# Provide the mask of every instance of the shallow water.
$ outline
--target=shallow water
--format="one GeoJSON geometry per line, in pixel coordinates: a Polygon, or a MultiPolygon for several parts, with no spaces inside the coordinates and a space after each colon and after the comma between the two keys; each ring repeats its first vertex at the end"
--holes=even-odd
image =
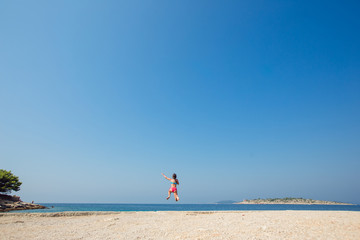
{"type": "Polygon", "coordinates": [[[272,205],[264,204],[193,204],[107,204],[75,203],[42,203],[40,204],[50,208],[46,209],[27,210],[17,211],[11,211],[14,212],[53,212],[76,211],[260,211],[295,210],[320,211],[360,211],[360,205],[295,205],[287,204],[289,205],[277,204],[272,205]]]}

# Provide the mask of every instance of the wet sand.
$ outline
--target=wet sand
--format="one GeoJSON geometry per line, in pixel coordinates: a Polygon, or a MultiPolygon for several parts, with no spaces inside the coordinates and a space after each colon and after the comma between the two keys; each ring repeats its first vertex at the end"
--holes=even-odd
{"type": "Polygon", "coordinates": [[[334,211],[235,211],[231,212],[77,212],[55,213],[0,213],[0,239],[28,240],[33,239],[110,239],[328,239],[360,239],[360,212],[334,211]]]}

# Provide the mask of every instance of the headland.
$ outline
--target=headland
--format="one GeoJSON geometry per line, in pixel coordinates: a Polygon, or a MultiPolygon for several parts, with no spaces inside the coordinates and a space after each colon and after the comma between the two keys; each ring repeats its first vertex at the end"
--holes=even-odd
{"type": "Polygon", "coordinates": [[[24,202],[22,201],[21,200],[19,196],[9,196],[11,195],[0,194],[0,212],[5,212],[17,210],[39,209],[43,209],[47,207],[37,204],[24,202]]]}

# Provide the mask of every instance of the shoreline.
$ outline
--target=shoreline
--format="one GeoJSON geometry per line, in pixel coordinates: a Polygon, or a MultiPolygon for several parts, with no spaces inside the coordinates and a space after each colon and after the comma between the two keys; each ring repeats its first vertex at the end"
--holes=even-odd
{"type": "Polygon", "coordinates": [[[121,212],[184,212],[192,211],[203,212],[222,212],[251,211],[324,211],[360,211],[360,205],[337,205],[305,204],[231,204],[199,204],[198,206],[193,204],[157,204],[133,204],[129,205],[123,204],[114,204],[102,206],[102,204],[98,205],[94,204],[60,204],[58,205],[54,203],[50,204],[45,204],[47,209],[37,209],[21,210],[15,209],[15,211],[11,211],[11,213],[52,213],[77,212],[93,212],[97,213],[102,212],[112,212],[116,213],[121,212]]]}
{"type": "Polygon", "coordinates": [[[0,213],[11,212],[11,211],[26,210],[47,209],[47,207],[38,204],[23,202],[24,201],[10,202],[4,201],[0,203],[0,213]]]}
{"type": "Polygon", "coordinates": [[[159,210],[161,211],[74,211],[52,212],[43,212],[45,213],[39,212],[0,212],[0,219],[4,217],[23,217],[21,216],[30,217],[73,217],[96,216],[110,215],[133,214],[156,213],[177,214],[175,213],[196,214],[228,214],[233,213],[237,214],[240,213],[242,214],[258,212],[271,212],[276,213],[287,212],[291,212],[295,213],[300,212],[314,212],[325,213],[340,212],[359,213],[360,216],[360,211],[345,210],[230,210],[228,211],[224,210],[202,211],[204,210],[196,211],[197,210],[191,211],[165,211],[159,210]]]}
{"type": "Polygon", "coordinates": [[[47,207],[37,204],[33,203],[35,202],[29,203],[25,202],[21,200],[19,196],[13,195],[14,196],[4,194],[0,194],[0,212],[6,212],[20,210],[42,209],[46,209],[47,207]]]}

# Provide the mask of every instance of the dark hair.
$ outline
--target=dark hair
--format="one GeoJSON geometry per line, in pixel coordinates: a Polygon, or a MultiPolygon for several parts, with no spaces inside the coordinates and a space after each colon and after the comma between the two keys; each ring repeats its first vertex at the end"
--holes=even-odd
{"type": "Polygon", "coordinates": [[[172,175],[173,179],[176,179],[177,177],[177,175],[175,173],[172,175]]]}

